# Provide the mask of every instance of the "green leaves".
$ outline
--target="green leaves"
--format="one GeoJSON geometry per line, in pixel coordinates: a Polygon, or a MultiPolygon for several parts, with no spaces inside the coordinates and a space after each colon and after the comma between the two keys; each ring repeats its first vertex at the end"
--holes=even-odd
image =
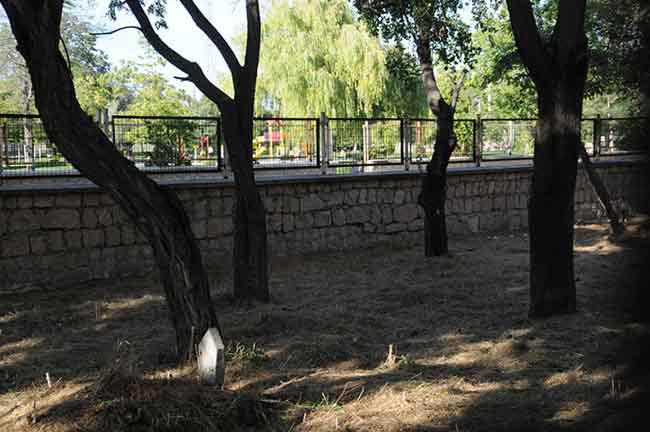
{"type": "Polygon", "coordinates": [[[275,107],[284,115],[304,116],[309,115],[316,116],[325,111],[331,116],[348,116],[371,115],[375,106],[380,102],[384,93],[384,83],[387,77],[384,52],[378,40],[370,35],[365,25],[355,20],[351,10],[345,0],[333,0],[325,2],[316,0],[277,0],[272,2],[264,23],[260,67],[258,79],[258,112],[263,112],[270,106],[275,107]]]}
{"type": "MultiPolygon", "coordinates": [[[[139,0],[149,15],[154,17],[153,21],[154,25],[157,29],[162,28],[167,28],[167,25],[165,17],[166,13],[166,6],[167,0],[155,0],[151,1],[139,0]]],[[[110,0],[107,14],[112,20],[116,20],[118,11],[127,10],[127,6],[123,0],[110,0]]]]}
{"type": "Polygon", "coordinates": [[[471,43],[470,27],[461,19],[461,10],[464,3],[460,0],[385,0],[381,1],[361,0],[355,0],[354,4],[361,16],[368,24],[371,29],[385,40],[398,42],[405,41],[414,42],[417,37],[428,40],[436,59],[452,67],[470,64],[475,53],[471,43]]]}

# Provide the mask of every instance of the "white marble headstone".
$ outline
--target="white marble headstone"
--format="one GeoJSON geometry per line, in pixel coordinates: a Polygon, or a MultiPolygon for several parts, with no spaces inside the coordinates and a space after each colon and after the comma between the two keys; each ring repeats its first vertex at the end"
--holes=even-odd
{"type": "Polygon", "coordinates": [[[223,341],[217,328],[209,328],[203,337],[198,347],[198,363],[199,375],[202,382],[209,385],[214,385],[223,386],[225,373],[225,354],[223,341]]]}

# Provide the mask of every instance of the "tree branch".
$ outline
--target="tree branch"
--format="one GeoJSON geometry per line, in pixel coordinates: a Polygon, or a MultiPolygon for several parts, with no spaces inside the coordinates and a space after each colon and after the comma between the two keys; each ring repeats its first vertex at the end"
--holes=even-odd
{"type": "Polygon", "coordinates": [[[173,65],[186,74],[191,82],[195,84],[200,91],[207,97],[218,105],[221,110],[233,102],[229,96],[216,86],[209,81],[198,64],[194,62],[191,62],[174,50],[161,39],[152,26],[150,21],[140,3],[139,0],[125,0],[131,11],[140,25],[142,32],[149,43],[158,53],[173,65]]]}
{"type": "Polygon", "coordinates": [[[437,84],[433,67],[433,62],[430,43],[426,36],[421,35],[416,38],[416,48],[421,71],[421,77],[424,86],[427,103],[433,114],[437,116],[440,113],[441,105],[445,103],[444,99],[437,84]]]}
{"type": "MultiPolygon", "coordinates": [[[[247,41],[244,66],[248,72],[257,72],[259,61],[259,57],[261,38],[261,28],[259,4],[257,0],[246,0],[247,30],[247,41]]],[[[250,83],[254,89],[255,82],[250,83]]]]}
{"type": "Polygon", "coordinates": [[[141,32],[143,32],[141,28],[137,26],[125,26],[106,32],[93,32],[89,33],[90,35],[95,36],[99,36],[110,35],[126,29],[135,29],[141,32]]]}
{"type": "Polygon", "coordinates": [[[587,40],[584,31],[586,0],[561,0],[559,3],[557,21],[553,33],[553,40],[562,41],[561,43],[556,43],[554,47],[556,50],[556,59],[561,65],[565,65],[569,62],[575,61],[575,56],[586,55],[587,40]]]}
{"type": "Polygon", "coordinates": [[[511,27],[515,38],[516,44],[524,64],[533,80],[538,87],[546,84],[549,79],[548,69],[550,64],[550,59],[545,49],[534,18],[531,4],[529,0],[507,0],[507,6],[509,11],[511,27]]]}
{"type": "Polygon", "coordinates": [[[231,47],[221,34],[209,21],[196,5],[193,0],[179,0],[190,15],[194,22],[212,42],[216,46],[223,57],[230,70],[233,77],[241,72],[241,66],[231,47]]]}
{"type": "Polygon", "coordinates": [[[64,50],[66,57],[67,63],[66,65],[71,75],[72,77],[73,75],[71,67],[72,69],[72,67],[68,50],[64,40],[62,36],[59,36],[59,38],[64,49],[64,50]]]}
{"type": "Polygon", "coordinates": [[[451,104],[451,108],[452,112],[455,112],[459,97],[462,91],[467,74],[466,71],[462,71],[460,78],[454,85],[452,93],[451,104]]]}

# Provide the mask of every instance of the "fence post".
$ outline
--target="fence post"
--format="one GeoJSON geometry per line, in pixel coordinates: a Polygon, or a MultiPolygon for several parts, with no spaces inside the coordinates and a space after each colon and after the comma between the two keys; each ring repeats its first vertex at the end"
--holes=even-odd
{"type": "MultiPolygon", "coordinates": [[[[217,170],[222,169],[223,163],[221,152],[222,143],[221,140],[221,122],[220,118],[216,118],[216,132],[214,138],[214,144],[215,146],[213,150],[214,154],[216,154],[217,162],[217,170]]],[[[208,143],[207,156],[209,160],[210,157],[209,150],[211,146],[211,143],[208,143]]]]}
{"type": "Polygon", "coordinates": [[[483,135],[483,125],[480,114],[477,114],[475,126],[476,132],[475,131],[474,150],[474,157],[476,166],[479,167],[481,166],[482,152],[483,143],[482,139],[483,135]]]}
{"type": "Polygon", "coordinates": [[[109,132],[110,128],[110,124],[108,112],[108,109],[103,109],[102,112],[103,116],[102,117],[102,121],[103,129],[107,137],[111,133],[109,132]]]}
{"type": "Polygon", "coordinates": [[[320,122],[321,128],[320,132],[322,147],[321,154],[322,152],[321,161],[321,174],[326,176],[328,168],[330,144],[329,135],[329,124],[328,119],[324,112],[322,112],[320,118],[320,122]]]}
{"type": "Polygon", "coordinates": [[[410,147],[410,124],[408,119],[402,119],[401,122],[401,136],[402,154],[404,165],[404,169],[409,172],[410,169],[411,160],[410,147]]]}
{"type": "Polygon", "coordinates": [[[594,119],[593,132],[593,147],[594,157],[597,158],[600,156],[601,150],[600,145],[601,147],[601,134],[602,122],[600,114],[597,114],[595,121],[594,119]]]}
{"type": "Polygon", "coordinates": [[[2,173],[6,162],[8,162],[8,136],[6,131],[7,129],[6,122],[0,120],[0,185],[2,182],[2,173]]]}
{"type": "Polygon", "coordinates": [[[111,118],[111,126],[112,132],[111,137],[112,135],[112,140],[113,144],[117,147],[118,144],[116,140],[116,136],[115,119],[113,115],[111,118]]]}
{"type": "Polygon", "coordinates": [[[27,142],[26,148],[29,148],[30,156],[30,168],[33,173],[35,170],[35,149],[33,133],[33,123],[31,117],[26,117],[25,120],[24,133],[24,137],[27,142]]]}
{"type": "MultiPolygon", "coordinates": [[[[223,178],[225,179],[229,178],[229,156],[225,139],[223,139],[222,147],[223,151],[222,164],[223,162],[223,178]]],[[[219,132],[220,138],[223,137],[221,119],[219,122],[219,132]]]]}

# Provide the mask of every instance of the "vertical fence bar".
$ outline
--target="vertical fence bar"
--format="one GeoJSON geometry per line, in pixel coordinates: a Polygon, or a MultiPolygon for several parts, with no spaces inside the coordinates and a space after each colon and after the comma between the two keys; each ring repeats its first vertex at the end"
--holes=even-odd
{"type": "Polygon", "coordinates": [[[321,128],[322,126],[320,118],[315,119],[315,134],[316,146],[315,150],[316,156],[316,166],[320,166],[321,164],[321,134],[322,136],[321,128]]]}
{"type": "Polygon", "coordinates": [[[108,109],[103,109],[102,111],[102,115],[101,120],[102,128],[107,136],[109,136],[110,132],[109,131],[111,125],[109,120],[108,109]]]}
{"type": "Polygon", "coordinates": [[[472,162],[476,164],[477,154],[476,156],[477,136],[477,124],[476,119],[472,119],[472,162]]]}
{"type": "Polygon", "coordinates": [[[216,144],[215,151],[217,155],[217,169],[219,170],[223,168],[222,166],[223,160],[222,162],[221,145],[222,145],[221,140],[221,118],[216,118],[216,144]]]}
{"type": "Polygon", "coordinates": [[[325,113],[321,113],[320,119],[321,129],[321,135],[322,133],[321,141],[323,142],[322,159],[320,160],[321,174],[323,175],[327,174],[328,163],[329,159],[329,124],[328,119],[325,113]]]}
{"type": "Polygon", "coordinates": [[[474,153],[473,158],[475,163],[477,167],[481,166],[482,155],[483,139],[482,141],[483,133],[483,123],[480,114],[477,114],[475,126],[475,132],[474,153]]]}
{"type": "Polygon", "coordinates": [[[600,142],[601,144],[601,133],[602,121],[599,113],[593,121],[593,145],[592,143],[593,149],[593,154],[595,158],[599,157],[601,153],[600,142]]]}
{"type": "Polygon", "coordinates": [[[116,147],[117,148],[116,136],[115,119],[113,115],[111,118],[112,140],[113,143],[116,147]]]}
{"type": "MultiPolygon", "coordinates": [[[[225,139],[225,136],[223,136],[223,144],[222,148],[223,156],[222,160],[223,166],[223,178],[225,179],[229,178],[229,171],[230,167],[228,149],[228,145],[225,139]]],[[[221,121],[220,123],[220,136],[224,135],[223,134],[223,125],[221,121]]]]}
{"type": "Polygon", "coordinates": [[[408,135],[407,131],[408,123],[408,119],[400,119],[400,134],[401,150],[400,148],[401,154],[401,161],[404,165],[404,170],[409,171],[410,169],[409,150],[408,135]]]}
{"type": "Polygon", "coordinates": [[[0,184],[2,181],[2,176],[4,167],[6,162],[8,162],[8,143],[7,124],[0,116],[0,184]]]}
{"type": "Polygon", "coordinates": [[[34,140],[33,127],[33,123],[31,117],[26,118],[26,129],[28,132],[27,136],[29,137],[30,156],[31,162],[30,168],[32,172],[35,172],[36,170],[35,160],[36,156],[34,140]]]}

